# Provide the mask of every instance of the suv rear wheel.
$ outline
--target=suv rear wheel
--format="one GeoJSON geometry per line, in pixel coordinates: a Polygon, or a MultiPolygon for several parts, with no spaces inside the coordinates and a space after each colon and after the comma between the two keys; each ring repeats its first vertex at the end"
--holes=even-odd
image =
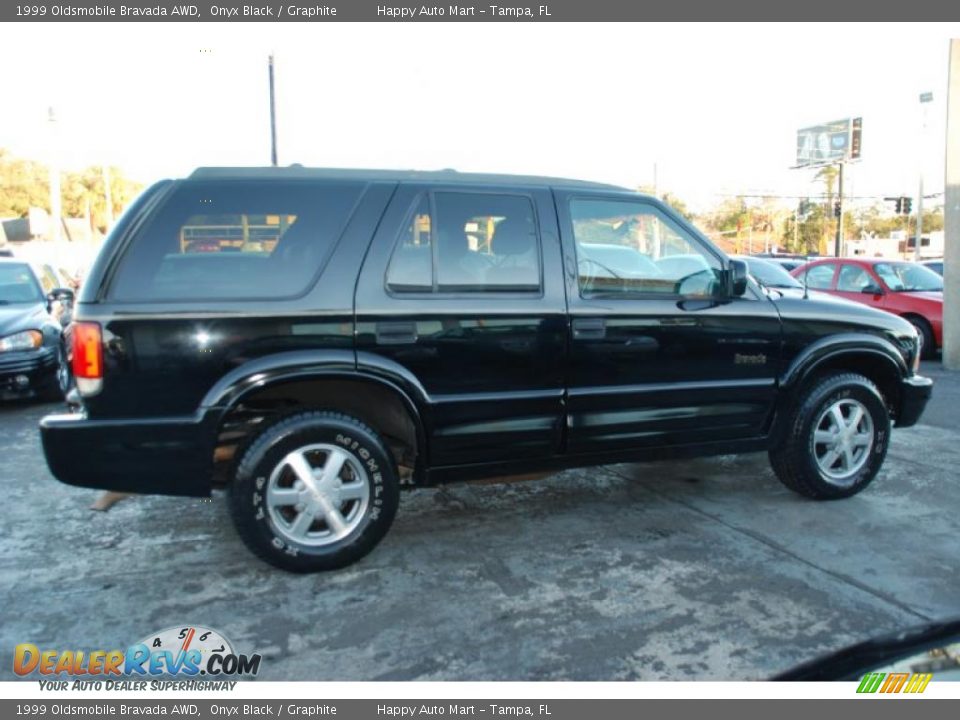
{"type": "Polygon", "coordinates": [[[391,454],[373,430],[355,418],[333,412],[312,411],[286,417],[263,430],[243,452],[230,487],[230,512],[241,539],[257,556],[278,567],[299,573],[342,568],[365,556],[380,541],[390,527],[398,505],[398,480],[391,454]]]}
{"type": "Polygon", "coordinates": [[[795,492],[814,499],[834,499],[852,496],[865,488],[875,477],[885,458],[890,431],[890,420],[884,400],[874,384],[864,376],[853,373],[832,373],[818,379],[806,388],[787,418],[783,443],[769,451],[770,463],[781,482],[795,492]]]}

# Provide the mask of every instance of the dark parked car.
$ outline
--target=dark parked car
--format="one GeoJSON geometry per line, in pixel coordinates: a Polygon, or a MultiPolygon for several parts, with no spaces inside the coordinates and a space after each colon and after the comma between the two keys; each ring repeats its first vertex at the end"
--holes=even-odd
{"type": "Polygon", "coordinates": [[[787,290],[802,290],[803,286],[800,282],[793,278],[785,267],[774,258],[762,258],[755,256],[732,256],[743,261],[746,265],[749,273],[757,282],[766,287],[787,290]]]}
{"type": "Polygon", "coordinates": [[[61,288],[52,289],[49,295],[45,294],[38,271],[25,261],[0,257],[0,399],[38,396],[47,400],[62,399],[70,384],[69,364],[62,337],[61,322],[52,314],[57,303],[69,304],[72,293],[61,288]]]}
{"type": "Polygon", "coordinates": [[[936,260],[931,260],[923,261],[921,264],[936,273],[942,277],[944,273],[944,263],[943,259],[938,259],[936,260]]]}
{"type": "Polygon", "coordinates": [[[778,265],[788,272],[792,272],[793,270],[807,262],[809,258],[801,255],[790,254],[760,253],[749,257],[760,258],[764,260],[778,265]]]}
{"type": "Polygon", "coordinates": [[[297,571],[340,568],[368,553],[385,534],[397,509],[399,488],[603,463],[767,450],[777,475],[789,488],[814,499],[853,496],[874,479],[886,455],[891,427],[915,424],[930,395],[932,382],[918,375],[918,334],[906,320],[863,307],[765,291],[748,279],[745,264],[728,258],[670,208],[653,198],[612,186],[546,178],[468,174],[268,168],[199,170],[185,180],[159,182],[140,197],[114,229],[87,278],[76,309],[72,344],[78,412],[48,416],[40,423],[45,454],[55,477],[78,486],[199,497],[227,487],[234,523],[248,548],[275,565],[297,571]],[[192,240],[213,237],[222,250],[190,253],[192,240]]]}

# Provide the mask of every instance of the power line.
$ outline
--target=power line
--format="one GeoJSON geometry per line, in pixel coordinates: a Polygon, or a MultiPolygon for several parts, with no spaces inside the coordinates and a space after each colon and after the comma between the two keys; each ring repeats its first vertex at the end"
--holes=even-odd
{"type": "MultiPolygon", "coordinates": [[[[717,197],[751,198],[772,199],[817,199],[828,200],[837,195],[818,194],[789,195],[775,194],[724,193],[712,193],[717,197]]],[[[889,200],[890,196],[884,195],[878,195],[856,196],[846,195],[845,200],[871,200],[884,201],[889,200]]],[[[943,197],[943,192],[923,195],[924,199],[934,199],[943,197]]]]}

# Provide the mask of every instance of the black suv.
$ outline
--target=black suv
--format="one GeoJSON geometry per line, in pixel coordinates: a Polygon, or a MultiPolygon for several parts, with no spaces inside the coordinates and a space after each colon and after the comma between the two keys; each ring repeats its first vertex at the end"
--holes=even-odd
{"type": "Polygon", "coordinates": [[[891,427],[915,424],[931,393],[931,381],[915,374],[919,355],[917,331],[905,320],[860,305],[764,288],[662,202],[621,188],[577,181],[515,176],[290,168],[200,169],[185,180],[159,182],[140,197],[111,234],[83,288],[72,329],[73,413],[48,416],[41,423],[44,451],[53,474],[66,484],[143,493],[208,496],[213,488],[228,488],[232,515],[242,540],[261,558],[285,569],[308,571],[342,567],[365,555],[384,536],[394,516],[401,487],[614,462],[767,450],[777,476],[791,489],[817,500],[853,496],[875,477],[886,455],[891,427]]]}

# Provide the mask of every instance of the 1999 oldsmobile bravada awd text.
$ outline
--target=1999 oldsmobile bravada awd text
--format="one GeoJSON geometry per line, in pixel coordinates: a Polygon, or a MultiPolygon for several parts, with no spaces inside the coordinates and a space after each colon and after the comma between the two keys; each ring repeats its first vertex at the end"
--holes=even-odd
{"type": "Polygon", "coordinates": [[[384,536],[395,515],[400,487],[601,463],[765,450],[781,482],[806,497],[826,499],[852,496],[872,481],[885,458],[891,427],[915,424],[931,393],[931,381],[915,374],[920,350],[915,328],[901,318],[854,304],[768,291],[659,200],[606,185],[532,177],[292,168],[201,169],[185,180],[160,182],[142,195],[111,234],[83,288],[73,328],[74,412],[47,416],[41,423],[44,451],[53,474],[66,484],[143,493],[201,496],[225,486],[238,533],[254,553],[280,567],[302,571],[338,568],[361,558],[384,536]]]}

